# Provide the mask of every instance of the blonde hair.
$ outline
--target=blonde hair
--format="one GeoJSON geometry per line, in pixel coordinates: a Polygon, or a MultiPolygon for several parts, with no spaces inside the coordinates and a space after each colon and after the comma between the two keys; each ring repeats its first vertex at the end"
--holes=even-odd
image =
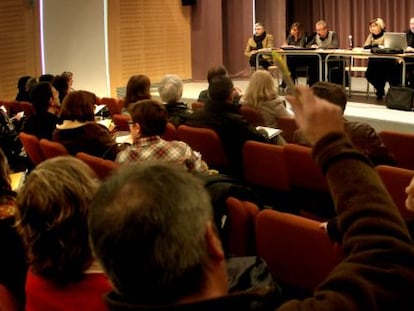
{"type": "Polygon", "coordinates": [[[256,108],[259,108],[263,102],[266,102],[277,98],[278,94],[276,86],[272,76],[269,71],[263,70],[257,70],[251,77],[247,88],[243,97],[243,100],[248,104],[256,108]]]}
{"type": "Polygon", "coordinates": [[[375,24],[380,27],[381,30],[385,30],[385,23],[382,18],[378,18],[380,17],[372,19],[369,23],[369,30],[372,24],[375,24]]]}

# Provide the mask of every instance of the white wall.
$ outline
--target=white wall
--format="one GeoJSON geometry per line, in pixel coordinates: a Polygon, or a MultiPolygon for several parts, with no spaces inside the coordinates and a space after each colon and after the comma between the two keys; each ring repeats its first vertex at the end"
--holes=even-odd
{"type": "Polygon", "coordinates": [[[44,49],[44,67],[46,73],[56,74],[60,74],[64,71],[70,71],[74,73],[74,88],[91,91],[102,97],[110,94],[107,72],[105,41],[105,23],[104,4],[106,0],[43,0],[43,27],[44,49]]]}

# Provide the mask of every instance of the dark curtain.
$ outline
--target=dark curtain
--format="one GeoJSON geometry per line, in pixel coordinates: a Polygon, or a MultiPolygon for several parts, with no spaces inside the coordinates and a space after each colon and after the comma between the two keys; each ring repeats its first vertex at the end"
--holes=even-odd
{"type": "Polygon", "coordinates": [[[287,7],[288,25],[295,21],[299,21],[303,23],[307,31],[311,33],[314,32],[315,22],[321,19],[326,20],[330,29],[335,30],[339,36],[340,48],[348,48],[348,35],[353,35],[354,46],[362,46],[369,32],[368,25],[369,21],[376,17],[380,17],[384,19],[387,31],[400,32],[408,28],[409,21],[410,17],[414,16],[414,1],[410,0],[312,0],[289,0],[287,7]]]}
{"type": "MultiPolygon", "coordinates": [[[[338,34],[341,48],[348,48],[348,35],[353,35],[354,46],[362,46],[368,34],[368,22],[375,17],[382,17],[387,25],[387,30],[399,32],[407,29],[410,17],[414,15],[414,0],[255,0],[256,20],[262,22],[268,32],[274,34],[276,47],[283,43],[290,25],[293,21],[299,21],[303,23],[307,32],[313,33],[316,21],[323,19],[327,21],[330,29],[335,30],[338,34]]],[[[243,54],[247,40],[253,33],[253,0],[198,0],[192,10],[192,54],[193,80],[204,80],[209,67],[224,64],[232,77],[248,77],[248,60],[243,54]]]]}

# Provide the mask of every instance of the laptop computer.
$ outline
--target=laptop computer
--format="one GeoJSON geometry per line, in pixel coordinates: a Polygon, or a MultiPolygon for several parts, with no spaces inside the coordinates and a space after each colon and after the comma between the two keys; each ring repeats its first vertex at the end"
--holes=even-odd
{"type": "Polygon", "coordinates": [[[405,33],[393,32],[386,32],[384,35],[384,48],[392,49],[397,50],[406,50],[407,46],[406,34],[405,33]]]}

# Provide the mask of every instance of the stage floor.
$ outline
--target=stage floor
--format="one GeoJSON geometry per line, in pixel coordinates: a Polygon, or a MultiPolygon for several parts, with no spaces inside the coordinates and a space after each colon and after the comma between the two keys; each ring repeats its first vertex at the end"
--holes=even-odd
{"type": "MultiPolygon", "coordinates": [[[[352,77],[352,86],[353,92],[352,96],[348,97],[348,103],[345,112],[345,117],[350,120],[362,121],[367,122],[378,131],[385,130],[390,130],[410,133],[414,133],[414,112],[401,111],[389,109],[385,107],[385,98],[380,101],[376,100],[372,85],[370,88],[370,93],[368,97],[366,95],[366,78],[352,77]]],[[[188,105],[197,100],[200,91],[206,89],[208,85],[206,81],[184,81],[183,99],[188,105]]],[[[248,79],[233,79],[234,85],[244,91],[247,87],[248,83],[248,79]]],[[[158,93],[155,86],[152,90],[152,95],[158,98],[158,93]]],[[[305,83],[305,80],[299,80],[299,83],[305,83]]]]}

